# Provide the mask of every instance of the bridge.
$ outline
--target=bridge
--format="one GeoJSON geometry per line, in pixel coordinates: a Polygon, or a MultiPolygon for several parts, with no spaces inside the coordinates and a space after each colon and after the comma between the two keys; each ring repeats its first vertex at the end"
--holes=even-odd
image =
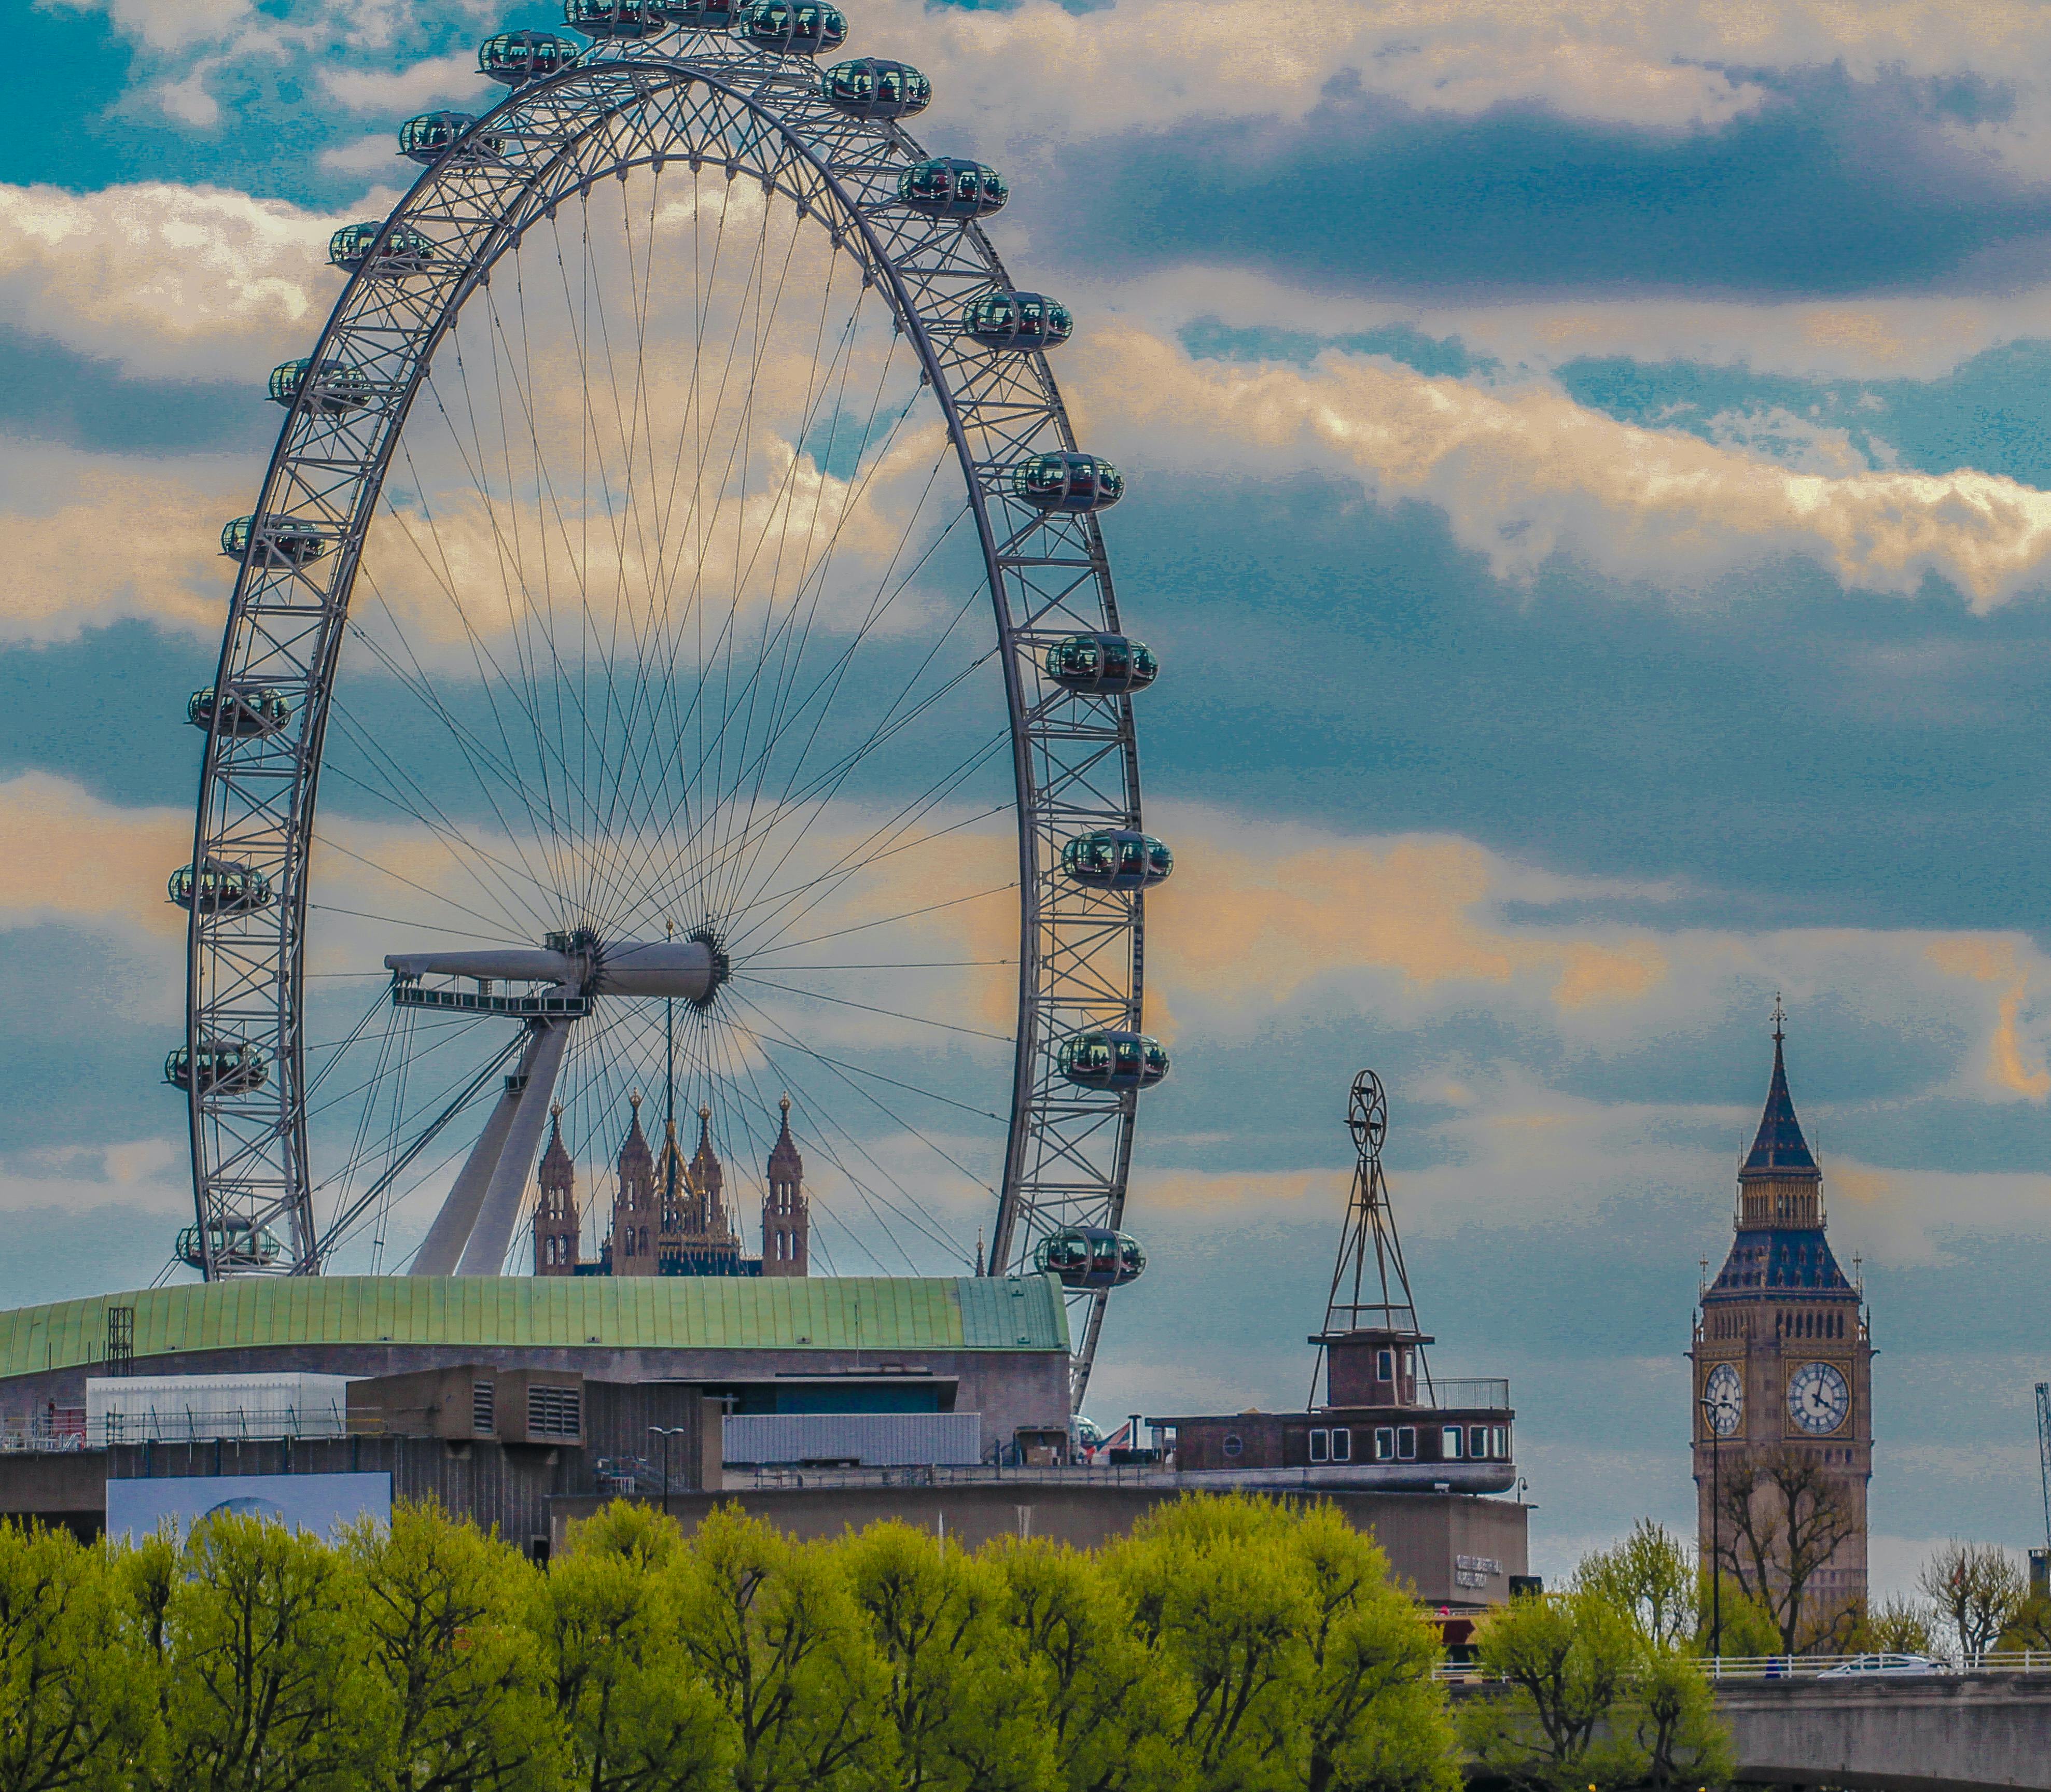
{"type": "Polygon", "coordinates": [[[1877,1789],[1877,1792],[1932,1792],[1932,1788],[2051,1790],[2051,1673],[1981,1672],[1908,1678],[1884,1677],[1722,1680],[1717,1687],[1719,1707],[1731,1727],[1738,1780],[1750,1784],[1877,1789]]]}

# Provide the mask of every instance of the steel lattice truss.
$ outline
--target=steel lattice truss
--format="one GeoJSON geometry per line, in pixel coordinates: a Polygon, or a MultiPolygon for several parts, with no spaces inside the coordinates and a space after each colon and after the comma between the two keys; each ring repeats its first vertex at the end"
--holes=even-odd
{"type": "MultiPolygon", "coordinates": [[[[965,303],[1012,283],[978,224],[927,217],[898,202],[898,175],[925,154],[899,124],[844,116],[822,97],[819,75],[803,59],[760,54],[715,33],[674,33],[647,42],[602,45],[568,72],[518,88],[479,126],[504,146],[491,162],[445,154],[403,200],[338,303],[312,355],[361,373],[362,408],[327,415],[302,393],[290,412],[255,506],[252,546],[234,589],[215,686],[222,693],[275,690],[292,713],[275,732],[234,732],[221,701],[206,742],[193,861],[247,865],[268,876],[276,901],[253,915],[193,912],[189,943],[188,1049],[222,1038],[260,1043],[274,1067],[263,1087],[240,1092],[194,1083],[189,1108],[199,1234],[209,1278],[243,1271],[219,1247],[230,1226],[270,1227],[283,1243],[272,1273],[318,1274],[327,1242],[317,1234],[307,1146],[303,987],[309,849],[331,695],[360,556],[383,482],[432,356],[468,298],[531,226],[604,179],[685,162],[795,201],[881,293],[916,353],[963,467],[988,579],[1013,742],[1020,892],[1018,1001],[1009,1139],[988,1265],[993,1275],[1028,1266],[1039,1238],[1067,1225],[1117,1227],[1124,1206],[1135,1095],[1075,1087],[1057,1072],[1055,1052],[1072,1033],[1140,1025],[1143,898],[1080,887],[1060,874],[1061,845],[1079,831],[1139,826],[1141,798],[1130,698],[1070,693],[1043,674],[1047,646],[1068,634],[1119,627],[1106,552],[1094,517],[1043,513],[1011,494],[1010,470],[1030,455],[1077,446],[1043,354],[990,353],[960,330],[965,303]],[[428,240],[432,257],[408,260],[408,232],[428,240]],[[294,544],[311,532],[326,549],[310,560],[294,544]]],[[[1078,1400],[1102,1325],[1104,1291],[1071,1294],[1078,1400]]]]}

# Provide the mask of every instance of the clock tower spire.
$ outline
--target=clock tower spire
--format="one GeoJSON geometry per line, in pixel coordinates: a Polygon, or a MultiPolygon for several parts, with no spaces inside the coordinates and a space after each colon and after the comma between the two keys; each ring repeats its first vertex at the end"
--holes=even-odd
{"type": "Polygon", "coordinates": [[[1847,1614],[1864,1607],[1867,1592],[1867,1486],[1871,1474],[1870,1337],[1861,1290],[1840,1269],[1827,1240],[1822,1173],[1792,1104],[1784,1060],[1785,1011],[1776,998],[1772,1079],[1756,1134],[1738,1172],[1733,1243],[1721,1271],[1701,1291],[1690,1353],[1695,1396],[1693,1431],[1701,1557],[1772,1612],[1787,1649],[1801,1649],[1842,1629],[1847,1614]]]}

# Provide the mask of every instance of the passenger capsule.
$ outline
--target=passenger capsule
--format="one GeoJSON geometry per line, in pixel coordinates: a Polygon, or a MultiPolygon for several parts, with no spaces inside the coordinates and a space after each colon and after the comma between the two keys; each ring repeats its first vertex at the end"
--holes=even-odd
{"type": "Polygon", "coordinates": [[[1063,847],[1063,868],[1073,881],[1092,888],[1123,892],[1139,891],[1164,881],[1173,873],[1174,857],[1167,845],[1153,836],[1133,830],[1119,830],[1095,832],[1069,839],[1063,847]]]}
{"type": "Polygon", "coordinates": [[[736,28],[738,34],[758,49],[774,53],[809,57],[838,49],[846,40],[848,28],[845,14],[825,0],[753,0],[738,12],[736,28]]]}
{"type": "Polygon", "coordinates": [[[1162,1080],[1170,1067],[1167,1053],[1151,1036],[1119,1031],[1100,1031],[1072,1035],[1061,1044],[1057,1063],[1061,1075],[1071,1083],[1096,1089],[1119,1091],[1150,1087],[1162,1080]]]}
{"type": "MultiPolygon", "coordinates": [[[[213,1264],[217,1268],[262,1269],[275,1262],[283,1247],[275,1233],[246,1219],[232,1219],[225,1222],[211,1222],[207,1229],[211,1236],[213,1264]]],[[[186,1227],[178,1232],[174,1249],[178,1258],[193,1269],[205,1269],[208,1259],[201,1249],[201,1232],[197,1227],[186,1227]]]]}
{"type": "Polygon", "coordinates": [[[822,90],[828,102],[842,112],[860,118],[893,119],[912,115],[925,109],[932,97],[931,82],[921,72],[902,63],[865,57],[834,65],[824,76],[822,90]]]}
{"type": "Polygon", "coordinates": [[[268,906],[272,900],[272,887],[266,875],[254,867],[208,858],[196,876],[190,865],[181,866],[171,875],[168,886],[170,901],[187,911],[210,915],[227,915],[256,912],[268,906]]]}
{"type": "Polygon", "coordinates": [[[317,373],[313,359],[303,357],[280,365],[272,371],[268,381],[268,396],[272,401],[289,408],[307,392],[308,409],[323,415],[338,416],[363,408],[370,400],[370,381],[360,370],[334,361],[322,363],[317,373]]]}
{"type": "Polygon", "coordinates": [[[1037,455],[1013,469],[1012,489],[1014,495],[1042,511],[1076,514],[1099,512],[1116,504],[1124,494],[1123,476],[1109,462],[1088,454],[1063,451],[1037,455]]]}
{"type": "Polygon", "coordinates": [[[1076,1289],[1108,1289],[1127,1285],[1143,1275],[1147,1262],[1146,1254],[1135,1239],[1110,1228],[1080,1226],[1064,1228],[1042,1239],[1034,1253],[1034,1263],[1040,1274],[1054,1275],[1067,1287],[1076,1289]]]}
{"type": "Polygon", "coordinates": [[[1029,350],[1049,349],[1066,342],[1073,333],[1073,319],[1067,307],[1042,295],[1023,292],[997,292],[971,302],[963,314],[963,331],[980,345],[1002,349],[1029,350]]]}
{"type": "Polygon", "coordinates": [[[942,158],[920,161],[905,169],[899,178],[899,199],[912,209],[933,217],[967,219],[987,215],[1001,209],[1008,199],[1008,188],[1002,176],[987,166],[970,160],[942,158]]]}
{"type": "Polygon", "coordinates": [[[250,1093],[262,1087],[268,1079],[268,1060],[262,1049],[244,1040],[205,1040],[198,1048],[196,1068],[191,1048],[181,1045],[167,1055],[164,1067],[164,1081],[189,1093],[196,1087],[201,1095],[250,1093]]]}
{"type": "Polygon", "coordinates": [[[303,566],[322,556],[329,545],[314,526],[292,517],[268,518],[260,537],[256,533],[256,519],[251,515],[232,519],[224,529],[220,540],[222,555],[247,563],[270,566],[303,566]]]}
{"type": "Polygon", "coordinates": [[[667,22],[650,0],[564,0],[563,14],[565,24],[582,35],[595,39],[637,39],[662,30],[667,22]]]}
{"type": "Polygon", "coordinates": [[[367,221],[343,227],[330,239],[330,263],[353,273],[362,270],[371,278],[400,278],[428,270],[437,252],[432,242],[412,227],[402,224],[393,230],[381,251],[373,253],[385,225],[377,221],[367,221]]]}
{"type": "Polygon", "coordinates": [[[1057,642],[1048,648],[1043,663],[1047,677],[1065,689],[1084,695],[1125,695],[1151,685],[1159,670],[1157,658],[1147,646],[1120,634],[1106,633],[1072,635],[1057,642]]]}
{"type": "Polygon", "coordinates": [[[401,125],[398,135],[400,154],[423,166],[432,166],[453,150],[452,160],[461,165],[482,165],[498,162],[504,156],[505,139],[493,133],[476,133],[477,119],[469,115],[451,111],[440,111],[411,118],[401,125]]]}
{"type": "Polygon", "coordinates": [[[272,734],[284,728],[291,719],[292,709],[280,692],[271,688],[231,687],[225,705],[218,701],[215,687],[205,687],[194,692],[188,701],[188,721],[199,729],[210,731],[215,728],[217,709],[220,712],[219,733],[234,738],[252,738],[272,734]]]}
{"type": "Polygon", "coordinates": [[[685,29],[721,31],[729,29],[740,7],[737,0],[662,0],[656,9],[670,23],[685,29]]]}
{"type": "Polygon", "coordinates": [[[486,37],[479,48],[479,72],[510,87],[553,75],[574,65],[582,53],[579,45],[553,33],[530,29],[515,29],[486,37]]]}

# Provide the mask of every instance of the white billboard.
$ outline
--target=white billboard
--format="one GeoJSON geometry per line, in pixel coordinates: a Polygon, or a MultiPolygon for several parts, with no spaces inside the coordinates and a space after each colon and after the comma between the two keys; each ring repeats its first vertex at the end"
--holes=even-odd
{"type": "Polygon", "coordinates": [[[381,1526],[389,1526],[391,1510],[391,1475],[388,1473],[278,1474],[275,1475],[170,1476],[113,1479],[107,1482],[107,1535],[111,1539],[146,1537],[168,1522],[181,1538],[199,1521],[221,1512],[257,1516],[331,1540],[338,1529],[367,1517],[381,1526]]]}

